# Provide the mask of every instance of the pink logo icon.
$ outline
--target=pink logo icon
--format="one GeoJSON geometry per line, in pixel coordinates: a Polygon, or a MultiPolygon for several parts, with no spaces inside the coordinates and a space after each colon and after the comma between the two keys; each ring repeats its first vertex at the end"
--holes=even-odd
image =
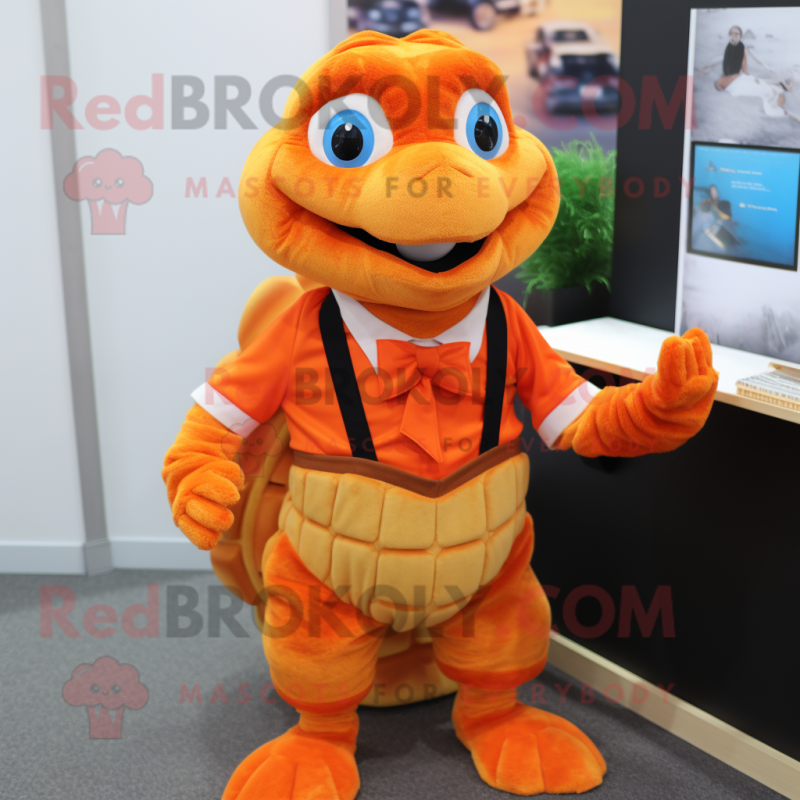
{"type": "Polygon", "coordinates": [[[144,204],[152,197],[153,187],[151,180],[145,176],[143,166],[137,158],[130,156],[125,157],[113,149],[106,149],[99,152],[96,157],[86,156],[77,161],[73,170],[64,180],[64,189],[67,196],[76,201],[87,200],[91,211],[92,225],[92,234],[124,234],[128,204],[144,204]]]}
{"type": "Polygon", "coordinates": [[[122,737],[122,724],[125,707],[134,710],[142,708],[148,701],[148,689],[140,682],[138,670],[129,664],[120,664],[112,657],[104,656],[96,660],[93,665],[83,664],[74,669],[71,679],[63,686],[63,696],[67,703],[73,706],[86,705],[89,719],[89,739],[118,739],[122,737]]]}

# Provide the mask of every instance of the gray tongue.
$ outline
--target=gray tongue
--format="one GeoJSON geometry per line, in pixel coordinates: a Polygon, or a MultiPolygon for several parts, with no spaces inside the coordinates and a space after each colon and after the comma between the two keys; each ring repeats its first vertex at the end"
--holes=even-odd
{"type": "Polygon", "coordinates": [[[395,245],[400,254],[407,260],[425,262],[437,260],[447,255],[455,246],[455,242],[438,243],[415,245],[397,244],[395,245]]]}

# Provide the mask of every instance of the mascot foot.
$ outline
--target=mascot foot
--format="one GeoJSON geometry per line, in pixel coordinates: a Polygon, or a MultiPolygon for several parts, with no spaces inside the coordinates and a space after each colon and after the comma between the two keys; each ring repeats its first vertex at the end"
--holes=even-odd
{"type": "Polygon", "coordinates": [[[222,800],[353,800],[359,791],[360,781],[354,756],[358,722],[355,712],[351,712],[352,722],[341,729],[314,730],[317,726],[308,724],[307,715],[301,715],[300,724],[251,753],[235,770],[224,792],[222,800]]]}
{"type": "Polygon", "coordinates": [[[481,778],[492,787],[511,793],[528,796],[542,793],[563,794],[585,792],[601,784],[606,770],[605,760],[590,739],[573,724],[553,714],[517,702],[515,690],[492,692],[462,686],[454,705],[453,718],[457,737],[470,751],[481,778]]]}

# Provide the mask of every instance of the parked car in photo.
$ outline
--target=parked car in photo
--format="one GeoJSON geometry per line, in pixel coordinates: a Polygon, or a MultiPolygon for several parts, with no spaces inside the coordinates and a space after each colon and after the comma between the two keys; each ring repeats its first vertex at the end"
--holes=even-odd
{"type": "Polygon", "coordinates": [[[483,31],[489,30],[495,25],[498,13],[503,12],[518,12],[526,16],[541,13],[545,10],[547,0],[429,0],[428,6],[433,9],[463,14],[468,14],[473,25],[477,29],[483,31]]]}
{"type": "Polygon", "coordinates": [[[531,16],[543,13],[546,9],[548,0],[520,0],[519,5],[519,13],[524,16],[531,16]]]}
{"type": "Polygon", "coordinates": [[[426,27],[427,21],[425,12],[416,0],[371,0],[355,3],[351,0],[349,7],[350,25],[359,31],[372,30],[377,31],[400,38],[426,27]]]}
{"type": "Polygon", "coordinates": [[[552,78],[553,87],[549,93],[546,102],[547,110],[552,113],[573,113],[581,110],[581,102],[586,85],[598,77],[609,76],[608,83],[601,88],[594,97],[595,108],[601,113],[613,113],[618,110],[620,99],[618,88],[619,67],[617,57],[594,29],[584,23],[568,21],[547,22],[538,28],[532,41],[526,45],[526,55],[530,75],[544,81],[552,78]]]}

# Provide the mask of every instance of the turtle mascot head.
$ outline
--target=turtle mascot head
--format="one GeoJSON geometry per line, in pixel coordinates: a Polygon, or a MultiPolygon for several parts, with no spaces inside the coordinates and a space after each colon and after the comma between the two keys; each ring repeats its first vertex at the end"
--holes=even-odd
{"type": "Polygon", "coordinates": [[[253,240],[275,261],[314,283],[330,286],[366,302],[437,312],[458,306],[516,267],[540,245],[554,222],[559,206],[558,182],[551,157],[540,141],[514,124],[502,74],[494,63],[443,32],[423,30],[400,40],[374,32],[356,33],[307,70],[289,99],[281,122],[262,137],[245,163],[239,194],[242,214],[253,240]]]}

